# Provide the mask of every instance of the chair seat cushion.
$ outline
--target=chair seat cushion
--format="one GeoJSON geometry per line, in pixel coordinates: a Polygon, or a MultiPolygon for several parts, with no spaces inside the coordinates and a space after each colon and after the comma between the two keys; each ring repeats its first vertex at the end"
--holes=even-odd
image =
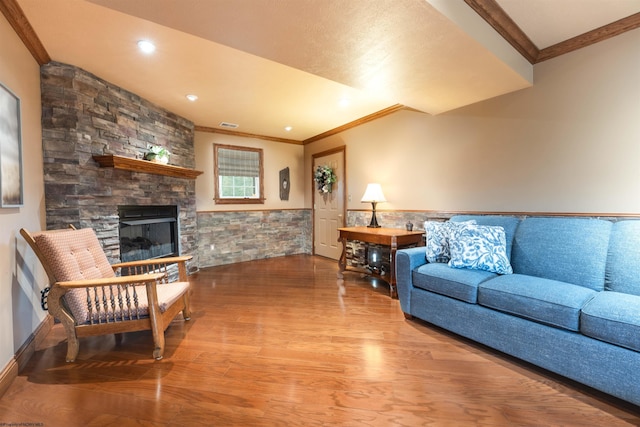
{"type": "Polygon", "coordinates": [[[437,293],[470,303],[477,303],[477,290],[479,284],[489,279],[497,276],[497,274],[490,272],[481,270],[463,269],[453,268],[441,263],[435,263],[431,264],[426,264],[421,266],[413,272],[413,280],[414,286],[437,293]]]}
{"type": "Polygon", "coordinates": [[[585,287],[553,280],[518,274],[500,276],[480,284],[478,291],[478,303],[491,308],[549,325],[573,331],[579,331],[580,310],[598,292],[585,287]]]}
{"type": "MultiPolygon", "coordinates": [[[[94,323],[109,321],[132,320],[149,317],[147,293],[144,285],[136,286],[108,286],[96,288],[84,288],[70,290],[65,296],[65,301],[72,313],[78,324],[90,323],[92,319],[94,323]],[[108,316],[104,311],[88,313],[87,297],[95,301],[97,297],[101,301],[106,301],[109,306],[108,316]],[[111,308],[112,301],[115,305],[115,309],[111,308]],[[128,299],[131,304],[126,304],[128,299]]],[[[189,282],[160,283],[156,287],[160,312],[164,312],[189,289],[189,282]]]]}
{"type": "Polygon", "coordinates": [[[582,310],[580,331],[584,334],[593,338],[637,351],[640,351],[640,296],[610,291],[602,291],[586,304],[582,310]]]}

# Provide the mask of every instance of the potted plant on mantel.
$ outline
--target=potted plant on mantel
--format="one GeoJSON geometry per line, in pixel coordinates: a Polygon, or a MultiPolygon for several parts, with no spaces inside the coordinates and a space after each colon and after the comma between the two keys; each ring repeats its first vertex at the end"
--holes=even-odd
{"type": "Polygon", "coordinates": [[[145,153],[144,159],[150,161],[163,164],[168,164],[169,160],[170,152],[166,148],[158,146],[150,145],[148,147],[149,152],[145,153]]]}

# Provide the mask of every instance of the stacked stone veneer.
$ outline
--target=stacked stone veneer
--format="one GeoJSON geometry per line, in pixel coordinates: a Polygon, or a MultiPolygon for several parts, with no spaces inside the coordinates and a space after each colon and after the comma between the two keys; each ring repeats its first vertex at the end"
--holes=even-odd
{"type": "Polygon", "coordinates": [[[93,155],[112,154],[141,159],[147,150],[149,144],[163,146],[171,152],[170,164],[190,168],[195,167],[193,123],[159,107],[138,96],[74,66],[53,62],[41,67],[42,115],[46,221],[48,229],[63,228],[68,224],[95,229],[111,263],[120,260],[117,206],[122,205],[179,205],[180,253],[195,256],[189,268],[193,270],[197,264],[197,227],[194,180],[105,168],[101,168],[92,158],[93,155]]]}
{"type": "Polygon", "coordinates": [[[213,266],[266,258],[297,254],[310,254],[312,245],[311,226],[311,209],[295,209],[293,210],[247,211],[198,212],[198,221],[199,261],[201,267],[213,266]]]}

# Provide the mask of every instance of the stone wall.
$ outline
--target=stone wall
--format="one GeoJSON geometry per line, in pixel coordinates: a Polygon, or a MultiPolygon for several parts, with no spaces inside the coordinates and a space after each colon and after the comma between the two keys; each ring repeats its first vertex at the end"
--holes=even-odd
{"type": "Polygon", "coordinates": [[[307,209],[293,210],[247,211],[213,212],[198,212],[198,247],[200,266],[204,267],[228,264],[252,260],[296,254],[310,254],[312,245],[311,238],[311,210],[307,209]]]}
{"type": "MultiPolygon", "coordinates": [[[[431,211],[383,211],[376,211],[377,221],[381,227],[390,228],[405,228],[408,222],[412,222],[414,231],[420,230],[424,230],[424,221],[429,220],[435,220],[444,221],[448,219],[453,215],[452,213],[431,211]]],[[[347,226],[367,226],[371,223],[372,210],[349,210],[347,213],[347,226]]]]}
{"type": "Polygon", "coordinates": [[[195,199],[195,181],[185,179],[99,167],[91,155],[112,154],[141,159],[150,144],[165,147],[172,153],[170,164],[190,168],[194,168],[194,124],[135,95],[74,66],[53,62],[41,67],[43,148],[46,218],[47,229],[62,228],[68,224],[95,229],[111,262],[120,261],[117,206],[122,205],[179,205],[181,254],[194,256],[190,269],[197,267],[197,225],[195,199]]]}

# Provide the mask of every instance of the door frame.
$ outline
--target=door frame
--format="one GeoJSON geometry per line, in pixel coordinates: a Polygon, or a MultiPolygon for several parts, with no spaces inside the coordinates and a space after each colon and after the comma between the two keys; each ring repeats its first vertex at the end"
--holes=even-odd
{"type": "Polygon", "coordinates": [[[347,219],[346,215],[347,211],[347,184],[346,161],[346,145],[341,146],[317,153],[312,154],[311,165],[312,199],[312,255],[315,255],[315,214],[316,188],[314,176],[314,165],[316,159],[337,153],[342,152],[342,157],[343,183],[344,187],[342,204],[343,208],[343,222],[342,227],[346,226],[347,219]]]}

